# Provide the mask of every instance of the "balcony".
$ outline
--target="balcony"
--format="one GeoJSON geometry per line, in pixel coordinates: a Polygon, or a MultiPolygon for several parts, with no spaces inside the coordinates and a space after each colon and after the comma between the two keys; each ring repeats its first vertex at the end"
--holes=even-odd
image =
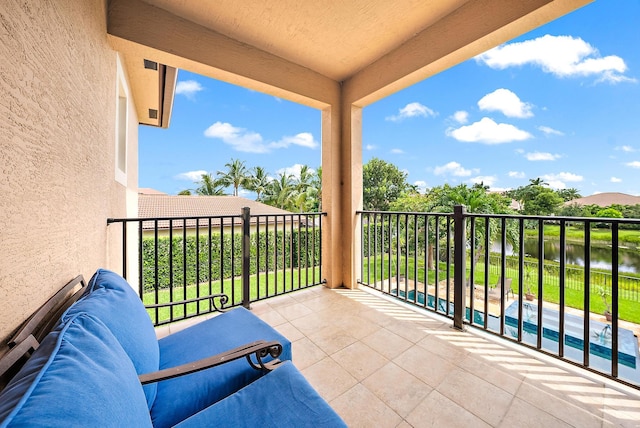
{"type": "MultiPolygon", "coordinates": [[[[123,265],[140,292],[162,336],[209,315],[216,304],[200,297],[217,292],[231,296],[226,306],[246,306],[294,342],[294,363],[350,425],[421,426],[444,421],[450,426],[525,426],[535,424],[586,426],[632,425],[640,418],[638,370],[638,326],[627,306],[639,297],[634,277],[625,279],[614,262],[610,274],[590,269],[591,229],[605,221],[615,244],[621,229],[634,221],[468,214],[459,208],[454,214],[361,212],[359,290],[318,288],[323,281],[321,236],[323,214],[295,214],[283,216],[253,216],[246,210],[237,216],[159,219],[111,219],[109,227],[121,227],[123,265]],[[561,259],[557,266],[543,258],[534,262],[520,249],[533,233],[543,251],[546,224],[560,226],[561,259]],[[566,236],[570,225],[580,224],[585,233],[586,262],[582,269],[566,265],[566,236]],[[611,322],[594,310],[605,296],[611,296],[611,322]],[[576,288],[582,303],[589,311],[574,307],[576,288]],[[173,300],[193,299],[194,303],[171,305],[173,300]],[[492,240],[502,244],[497,252],[492,240]],[[531,292],[533,301],[525,298],[531,292]]],[[[618,245],[609,250],[616,260],[618,245]]]]}

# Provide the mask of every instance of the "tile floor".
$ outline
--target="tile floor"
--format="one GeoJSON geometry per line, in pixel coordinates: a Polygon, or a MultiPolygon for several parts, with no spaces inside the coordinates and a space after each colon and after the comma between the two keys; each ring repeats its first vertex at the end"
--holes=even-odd
{"type": "MultiPolygon", "coordinates": [[[[541,427],[640,427],[640,392],[522,348],[474,329],[462,332],[452,329],[450,320],[409,308],[368,290],[330,290],[321,286],[254,303],[251,310],[293,342],[294,363],[310,382],[351,427],[541,427]]],[[[158,334],[164,334],[180,326],[176,325],[158,334]]]]}

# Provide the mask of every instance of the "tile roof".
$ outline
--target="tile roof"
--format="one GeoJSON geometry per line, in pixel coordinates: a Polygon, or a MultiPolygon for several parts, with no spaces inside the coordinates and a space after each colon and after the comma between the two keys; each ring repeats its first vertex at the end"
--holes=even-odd
{"type": "Polygon", "coordinates": [[[622,193],[614,192],[605,192],[569,201],[564,204],[569,205],[575,204],[583,206],[586,205],[597,205],[601,207],[607,207],[613,204],[626,205],[633,205],[640,204],[640,197],[622,193]]]}
{"type": "MultiPolygon", "coordinates": [[[[233,196],[191,196],[152,194],[142,194],[138,194],[138,218],[197,217],[219,217],[212,219],[212,225],[220,225],[221,217],[230,216],[223,221],[225,225],[231,225],[233,220],[232,216],[240,216],[244,207],[249,207],[251,215],[292,215],[293,213],[255,201],[246,198],[233,196]]],[[[158,221],[158,227],[162,229],[169,228],[169,220],[158,221]]],[[[153,222],[148,221],[143,224],[144,229],[153,228],[153,222]]],[[[173,228],[182,227],[181,221],[173,220],[173,228]]],[[[195,219],[187,221],[187,227],[195,227],[195,219]]],[[[200,219],[200,226],[208,226],[208,219],[200,219]]],[[[291,221],[291,217],[285,218],[277,218],[278,223],[285,221],[291,221]]],[[[257,220],[252,216],[252,224],[257,220]]],[[[239,225],[239,220],[234,221],[239,225]]],[[[274,218],[268,221],[273,222],[274,218]]],[[[265,222],[264,218],[261,223],[265,222]]]]}

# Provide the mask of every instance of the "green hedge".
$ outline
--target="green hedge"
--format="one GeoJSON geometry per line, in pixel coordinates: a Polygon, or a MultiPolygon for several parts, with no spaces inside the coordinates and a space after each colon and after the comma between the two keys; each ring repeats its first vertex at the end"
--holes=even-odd
{"type": "MultiPolygon", "coordinates": [[[[157,239],[157,280],[156,276],[156,241],[152,238],[143,238],[142,249],[143,280],[145,292],[157,288],[168,288],[172,283],[176,286],[187,285],[213,280],[225,279],[242,275],[242,237],[239,233],[235,235],[214,233],[209,243],[209,235],[188,236],[184,242],[182,235],[171,240],[167,237],[157,239]]],[[[318,265],[320,261],[320,231],[294,231],[292,232],[271,232],[251,233],[250,238],[250,275],[275,269],[304,267],[318,265]]]]}

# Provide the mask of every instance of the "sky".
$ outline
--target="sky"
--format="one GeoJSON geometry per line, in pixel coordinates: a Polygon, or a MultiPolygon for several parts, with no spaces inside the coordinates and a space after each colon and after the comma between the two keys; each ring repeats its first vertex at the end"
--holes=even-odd
{"type": "MultiPolygon", "coordinates": [[[[640,196],[640,0],[599,0],[576,11],[370,105],[363,109],[363,164],[375,156],[393,164],[407,173],[407,181],[423,190],[434,186],[482,183],[497,191],[526,186],[530,179],[541,178],[554,189],[575,188],[584,196],[602,192],[620,192],[640,196]]],[[[140,125],[139,136],[139,187],[149,187],[171,194],[197,187],[196,182],[203,172],[216,173],[233,159],[243,160],[248,168],[262,166],[274,177],[283,171],[296,175],[303,164],[315,169],[321,164],[321,114],[318,110],[265,94],[180,70],[169,130],[140,125]]]]}

